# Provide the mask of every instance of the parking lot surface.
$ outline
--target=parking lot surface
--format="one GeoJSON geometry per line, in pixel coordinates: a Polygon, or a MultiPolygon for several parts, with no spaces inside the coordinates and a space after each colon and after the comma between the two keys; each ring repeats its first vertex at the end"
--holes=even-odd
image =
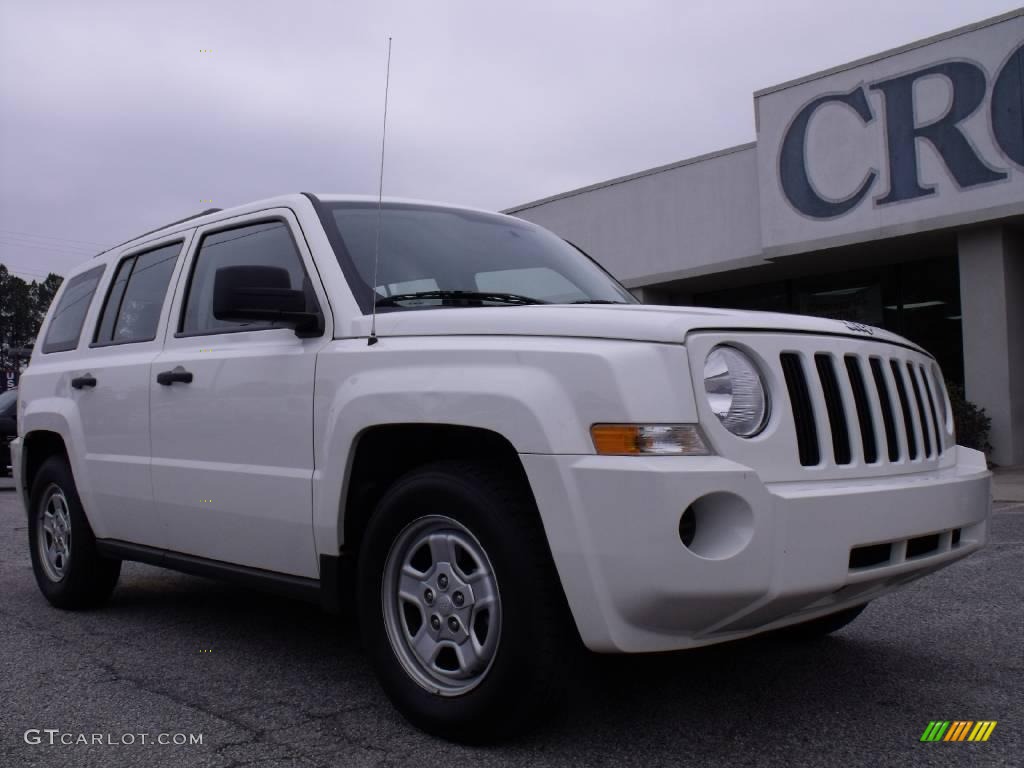
{"type": "Polygon", "coordinates": [[[1020,765],[1024,738],[1024,504],[997,505],[990,545],[981,553],[873,603],[855,623],[830,638],[803,644],[761,638],[685,653],[640,657],[586,657],[565,712],[533,734],[493,748],[469,748],[437,740],[413,729],[391,708],[369,670],[354,627],[311,606],[137,564],[126,564],[110,605],[99,611],[67,614],[50,608],[36,588],[30,568],[25,516],[13,492],[3,491],[0,504],[0,766],[388,766],[781,766],[1020,765]],[[920,743],[919,738],[930,720],[998,720],[988,743],[920,743]],[[194,738],[200,733],[202,744],[160,744],[155,741],[194,738]]]}

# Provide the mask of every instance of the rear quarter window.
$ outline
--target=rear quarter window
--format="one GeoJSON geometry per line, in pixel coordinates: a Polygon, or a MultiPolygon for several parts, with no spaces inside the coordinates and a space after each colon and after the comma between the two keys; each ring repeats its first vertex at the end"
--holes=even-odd
{"type": "Polygon", "coordinates": [[[42,347],[43,354],[72,350],[77,348],[85,317],[88,311],[91,301],[104,270],[104,266],[100,266],[70,278],[63,288],[58,302],[51,315],[42,347]]]}

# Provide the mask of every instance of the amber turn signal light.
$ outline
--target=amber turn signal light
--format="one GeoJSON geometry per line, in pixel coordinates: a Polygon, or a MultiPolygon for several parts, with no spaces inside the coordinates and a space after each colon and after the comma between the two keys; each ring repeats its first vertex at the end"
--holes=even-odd
{"type": "Polygon", "coordinates": [[[710,455],[710,452],[697,425],[689,424],[640,425],[634,424],[596,424],[591,427],[591,434],[597,453],[604,455],[678,455],[697,456],[710,455]]]}

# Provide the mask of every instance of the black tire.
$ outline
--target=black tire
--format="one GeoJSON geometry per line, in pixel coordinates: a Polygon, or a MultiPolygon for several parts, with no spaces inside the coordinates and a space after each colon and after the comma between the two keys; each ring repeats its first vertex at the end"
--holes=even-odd
{"type": "Polygon", "coordinates": [[[106,601],[115,587],[120,573],[121,561],[104,557],[98,554],[94,535],[83,509],[69,464],[63,456],[53,456],[44,461],[33,482],[29,504],[29,545],[34,574],[41,592],[52,605],[62,609],[73,610],[97,607],[106,601]],[[48,505],[55,488],[65,501],[70,525],[70,543],[67,557],[60,578],[55,578],[45,561],[45,555],[41,552],[40,537],[44,548],[49,535],[43,529],[42,517],[44,505],[48,505]]]}
{"type": "Polygon", "coordinates": [[[445,461],[415,469],[398,480],[381,498],[360,545],[358,564],[358,599],[362,640],[381,685],[398,710],[414,725],[429,733],[464,743],[488,743],[513,735],[558,706],[565,692],[579,642],[534,504],[527,491],[507,478],[507,473],[471,462],[445,461]],[[474,536],[492,565],[500,596],[500,631],[492,662],[474,689],[444,697],[419,684],[400,662],[385,625],[383,591],[385,565],[393,544],[411,523],[441,514],[458,522],[474,536]]]}
{"type": "Polygon", "coordinates": [[[867,603],[860,605],[779,630],[779,635],[784,635],[786,639],[803,640],[811,640],[823,637],[833,633],[845,627],[855,620],[867,607],[867,603]]]}

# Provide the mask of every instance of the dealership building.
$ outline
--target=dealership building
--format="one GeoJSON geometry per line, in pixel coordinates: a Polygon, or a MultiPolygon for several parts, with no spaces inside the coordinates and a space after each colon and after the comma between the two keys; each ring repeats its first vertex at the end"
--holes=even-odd
{"type": "Polygon", "coordinates": [[[992,419],[993,460],[1001,464],[1024,464],[1024,9],[754,93],[756,141],[558,194],[506,211],[549,228],[584,249],[646,302],[792,312],[833,317],[883,327],[909,337],[936,356],[950,380],[963,385],[968,399],[985,408],[992,419]]]}

